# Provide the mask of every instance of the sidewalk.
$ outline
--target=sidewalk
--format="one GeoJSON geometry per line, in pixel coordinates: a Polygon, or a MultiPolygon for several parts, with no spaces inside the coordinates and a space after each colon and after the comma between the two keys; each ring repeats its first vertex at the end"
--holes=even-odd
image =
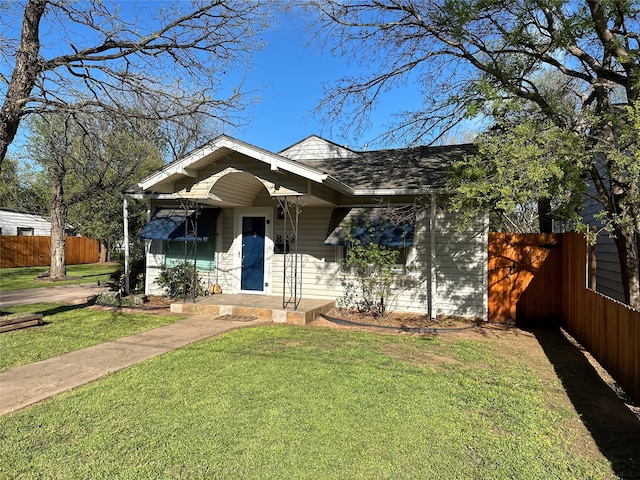
{"type": "Polygon", "coordinates": [[[111,373],[159,355],[220,334],[239,327],[264,323],[260,320],[242,321],[215,319],[203,316],[194,316],[177,323],[69,353],[36,363],[14,368],[0,373],[0,415],[18,410],[60,393],[91,382],[111,373]]]}

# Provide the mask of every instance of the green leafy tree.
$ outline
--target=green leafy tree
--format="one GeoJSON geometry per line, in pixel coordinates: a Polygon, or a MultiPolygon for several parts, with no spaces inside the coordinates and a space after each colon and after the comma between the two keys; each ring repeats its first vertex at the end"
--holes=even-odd
{"type": "Polygon", "coordinates": [[[19,179],[17,164],[10,157],[5,160],[5,165],[0,174],[0,207],[18,210],[20,209],[20,199],[21,183],[19,179]]]}
{"type": "Polygon", "coordinates": [[[18,161],[8,156],[5,161],[4,167],[0,173],[0,207],[7,208],[28,213],[48,215],[49,208],[48,193],[43,182],[43,176],[41,171],[33,169],[31,165],[27,164],[22,164],[18,161]]]}
{"type": "Polygon", "coordinates": [[[122,207],[118,196],[123,189],[162,165],[162,144],[153,122],[122,116],[116,116],[95,112],[94,114],[58,115],[41,116],[32,122],[32,134],[29,138],[28,149],[32,156],[48,173],[48,182],[51,193],[51,265],[50,276],[53,280],[66,276],[65,245],[65,229],[70,219],[74,220],[80,233],[98,238],[105,248],[115,245],[123,236],[116,231],[122,228],[122,207]]]}
{"type": "MultiPolygon", "coordinates": [[[[541,145],[552,155],[557,138],[564,138],[572,145],[579,143],[584,156],[576,166],[590,183],[593,198],[600,204],[618,249],[627,303],[640,308],[640,263],[638,243],[640,210],[635,173],[627,164],[635,148],[623,139],[633,137],[633,115],[640,96],[640,3],[636,0],[496,0],[479,2],[472,0],[365,0],[358,2],[324,1],[304,2],[317,19],[315,33],[337,54],[347,53],[370,68],[361,76],[344,78],[329,88],[318,109],[331,120],[348,118],[342,127],[358,132],[368,125],[369,116],[382,99],[386,90],[411,83],[416,85],[423,101],[417,98],[410,109],[398,112],[397,121],[389,127],[387,141],[409,143],[437,141],[466,119],[479,115],[501,119],[505,112],[530,113],[546,130],[549,140],[541,145]],[[578,136],[578,143],[569,134],[578,136]]],[[[562,164],[552,161],[546,166],[566,170],[562,164]]],[[[534,154],[531,158],[549,161],[547,155],[534,154]]],[[[560,175],[552,172],[547,179],[553,183],[560,175]]],[[[557,186],[549,185],[548,192],[554,192],[557,186]]],[[[575,175],[570,172],[567,177],[572,183],[575,175]]]]}
{"type": "Polygon", "coordinates": [[[461,212],[464,225],[483,212],[490,212],[491,229],[495,231],[513,231],[522,233],[551,231],[551,221],[558,221],[569,227],[580,222],[578,213],[583,201],[586,187],[583,176],[584,166],[587,156],[580,138],[573,132],[558,128],[552,124],[543,125],[539,122],[524,120],[505,129],[497,128],[479,136],[477,140],[478,154],[454,163],[449,183],[450,188],[455,194],[452,198],[452,209],[461,212]]]}
{"type": "MultiPolygon", "coordinates": [[[[90,135],[96,138],[90,143],[83,143],[77,160],[82,161],[83,149],[86,160],[96,165],[105,166],[96,170],[100,177],[92,176],[90,169],[82,182],[78,182],[75,174],[71,174],[67,182],[74,185],[85,185],[81,190],[73,190],[77,200],[69,204],[68,219],[80,234],[100,240],[101,262],[109,261],[111,252],[123,243],[123,212],[121,191],[161,167],[167,144],[161,136],[157,123],[148,121],[136,120],[132,126],[130,119],[123,117],[110,118],[99,114],[92,117],[91,126],[84,125],[85,129],[91,128],[90,135]],[[84,147],[89,147],[91,152],[86,151],[84,147]],[[93,186],[101,186],[94,190],[93,186]],[[88,192],[89,196],[83,198],[88,192]]],[[[131,234],[136,238],[146,218],[146,206],[141,202],[131,202],[129,210],[131,234]]],[[[79,165],[72,165],[71,171],[78,170],[79,165]]],[[[87,130],[82,133],[87,136],[87,130]]]]}

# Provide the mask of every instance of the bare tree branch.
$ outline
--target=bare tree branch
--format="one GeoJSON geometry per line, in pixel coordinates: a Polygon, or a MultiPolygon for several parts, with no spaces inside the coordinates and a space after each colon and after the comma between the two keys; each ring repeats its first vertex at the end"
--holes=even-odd
{"type": "MultiPolygon", "coordinates": [[[[343,78],[336,85],[327,87],[327,94],[318,107],[327,121],[341,119],[346,127],[358,134],[368,125],[368,116],[379,104],[381,93],[403,82],[420,80],[424,98],[416,103],[416,111],[400,115],[397,119],[432,115],[449,121],[451,115],[439,115],[437,110],[451,108],[455,102],[464,110],[472,82],[484,81],[512,96],[531,102],[560,126],[567,126],[571,119],[555,111],[553,103],[536,89],[532,76],[545,71],[556,71],[574,80],[574,90],[579,97],[590,98],[590,92],[617,86],[625,90],[630,101],[637,98],[637,51],[624,47],[632,41],[636,44],[638,31],[637,6],[626,7],[611,5],[600,0],[581,0],[585,7],[543,0],[524,2],[503,1],[482,3],[464,1],[368,0],[357,2],[327,0],[302,2],[317,19],[312,34],[335,53],[349,54],[355,62],[372,67],[365,77],[343,78]],[[438,89],[459,75],[466,75],[470,81],[449,86],[448,95],[439,94],[438,89]],[[579,27],[590,22],[595,28],[579,27]],[[456,71],[446,71],[455,62],[456,71]],[[437,100],[429,107],[430,97],[437,100]]],[[[434,141],[438,136],[434,132],[438,122],[429,122],[430,131],[422,131],[422,138],[434,141]]],[[[400,120],[392,128],[396,135],[403,128],[400,120]]],[[[408,138],[415,139],[415,131],[408,129],[408,138]]],[[[578,108],[588,109],[592,104],[585,104],[578,108]]]]}
{"type": "Polygon", "coordinates": [[[149,4],[139,3],[138,10],[122,15],[117,2],[94,0],[75,2],[60,0],[25,0],[8,4],[8,11],[0,21],[0,55],[4,61],[0,69],[4,99],[0,111],[0,166],[24,116],[34,113],[79,111],[91,107],[116,112],[128,111],[127,103],[131,98],[144,105],[145,118],[173,120],[196,113],[220,122],[241,123],[233,114],[243,108],[247,101],[240,87],[226,92],[221,87],[222,78],[229,72],[246,70],[252,50],[260,47],[258,37],[266,22],[266,5],[277,8],[278,2],[262,5],[260,0],[194,0],[188,8],[186,2],[179,2],[165,9],[154,4],[155,12],[148,12],[149,4]],[[20,33],[15,27],[17,21],[23,22],[20,33]]]}

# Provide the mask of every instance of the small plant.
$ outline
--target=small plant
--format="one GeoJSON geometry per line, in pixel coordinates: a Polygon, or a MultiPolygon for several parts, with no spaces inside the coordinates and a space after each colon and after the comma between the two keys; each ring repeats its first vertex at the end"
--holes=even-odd
{"type": "Polygon", "coordinates": [[[169,267],[163,267],[158,278],[156,279],[156,283],[165,290],[166,294],[172,298],[185,298],[204,295],[204,290],[198,277],[193,263],[185,261],[169,267]]]}
{"type": "Polygon", "coordinates": [[[95,303],[99,305],[117,307],[130,307],[134,305],[133,299],[122,298],[119,292],[102,292],[95,298],[95,303]]]}
{"type": "Polygon", "coordinates": [[[380,244],[378,240],[381,225],[373,220],[367,219],[364,226],[367,232],[356,235],[356,230],[362,231],[363,225],[350,224],[347,228],[345,241],[347,250],[344,266],[349,274],[342,282],[344,289],[344,294],[340,302],[349,307],[355,308],[361,313],[376,316],[383,316],[387,314],[392,282],[394,277],[394,267],[398,258],[399,252],[392,248],[380,244]]]}

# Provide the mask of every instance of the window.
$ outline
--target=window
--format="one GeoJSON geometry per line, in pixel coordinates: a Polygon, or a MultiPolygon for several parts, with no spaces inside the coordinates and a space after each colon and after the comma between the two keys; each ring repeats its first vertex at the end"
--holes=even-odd
{"type": "MultiPolygon", "coordinates": [[[[406,274],[410,272],[414,266],[416,253],[413,247],[387,247],[387,249],[396,251],[398,252],[395,265],[393,268],[394,274],[406,274]]],[[[346,273],[349,271],[345,266],[348,249],[347,245],[337,246],[338,251],[336,257],[340,262],[342,271],[346,273]]]]}
{"type": "Polygon", "coordinates": [[[20,236],[33,236],[34,234],[34,228],[32,227],[17,227],[17,235],[20,236]]]}
{"type": "Polygon", "coordinates": [[[415,212],[404,213],[404,207],[375,208],[344,208],[340,207],[335,209],[330,220],[328,234],[324,242],[325,245],[344,245],[348,230],[351,237],[365,243],[372,242],[389,247],[407,248],[413,246],[415,216],[415,212]]]}

